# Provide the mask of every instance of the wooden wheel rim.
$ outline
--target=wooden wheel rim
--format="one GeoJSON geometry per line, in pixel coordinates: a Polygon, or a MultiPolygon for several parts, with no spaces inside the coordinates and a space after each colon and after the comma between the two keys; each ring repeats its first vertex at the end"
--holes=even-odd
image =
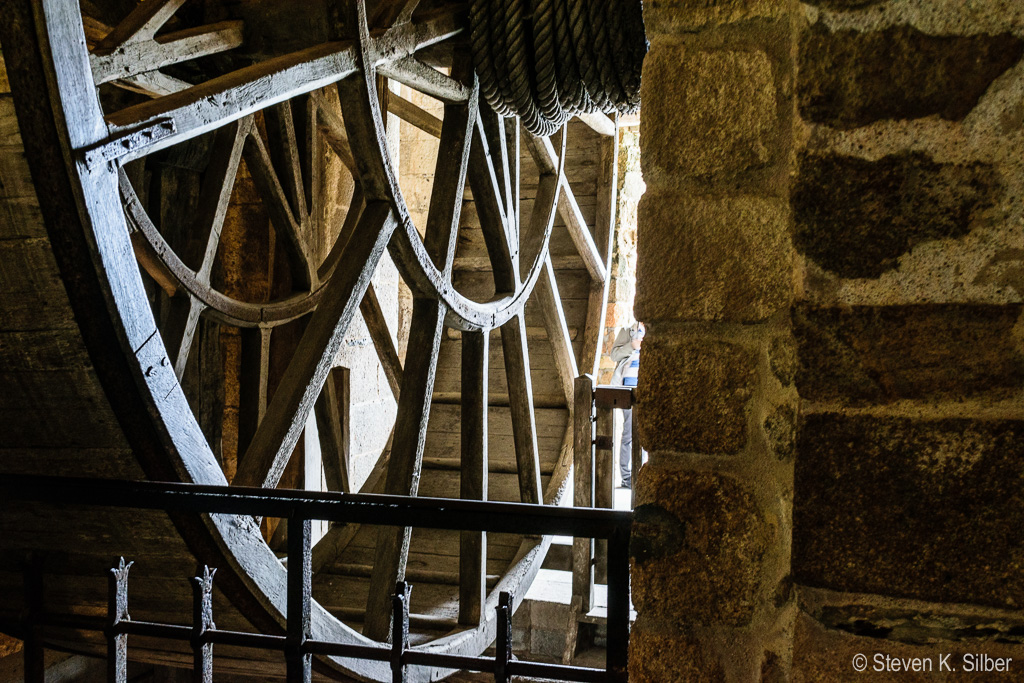
{"type": "MultiPolygon", "coordinates": [[[[360,45],[359,61],[363,66],[357,97],[343,98],[346,113],[354,112],[345,118],[350,127],[350,139],[356,144],[370,140],[378,141],[376,147],[364,146],[362,157],[368,160],[368,166],[360,171],[368,198],[388,202],[395,212],[398,228],[392,255],[404,279],[417,290],[417,295],[442,301],[447,309],[446,321],[449,326],[465,331],[480,332],[499,327],[521,312],[534,288],[547,258],[558,196],[557,182],[563,171],[566,139],[564,126],[560,136],[557,170],[553,173],[541,173],[541,183],[547,183],[547,201],[543,207],[542,234],[533,236],[532,259],[524,277],[517,277],[514,292],[501,292],[490,302],[477,302],[462,295],[451,283],[450,272],[442,272],[429,254],[411,217],[386,147],[382,110],[375,94],[377,67],[387,49],[387,45],[381,46],[371,37],[367,22],[365,0],[357,0],[355,9],[360,45]]],[[[479,140],[479,88],[475,76],[466,94],[475,141],[479,140]]]]}
{"type": "MultiPolygon", "coordinates": [[[[72,246],[55,247],[92,260],[107,309],[106,320],[83,322],[82,329],[105,386],[135,387],[119,401],[137,400],[149,415],[146,424],[121,424],[151,478],[172,476],[197,483],[225,484],[224,477],[189,408],[176,376],[167,363],[167,353],[144,295],[120,205],[119,178],[114,164],[96,162],[105,152],[127,140],[125,121],[108,126],[94,93],[88,92],[91,75],[77,4],[68,0],[46,0],[41,4],[23,1],[19,11],[34,18],[38,33],[30,39],[43,58],[42,70],[55,88],[53,94],[38,93],[56,113],[58,144],[64,149],[66,168],[82,234],[72,246]],[[112,328],[118,344],[99,349],[106,339],[92,328],[112,328]]],[[[211,542],[220,552],[212,561],[234,574],[225,588],[237,602],[262,611],[256,622],[282,624],[284,571],[252,525],[214,515],[203,520],[180,520],[193,536],[187,539],[197,555],[210,557],[211,542]]],[[[464,328],[487,330],[522,311],[540,263],[544,262],[551,226],[550,211],[543,237],[544,245],[528,276],[513,296],[504,297],[473,319],[472,302],[466,299],[469,316],[460,315],[464,328]]],[[[314,607],[313,637],[344,642],[368,642],[318,606],[314,607]]],[[[387,668],[371,662],[345,662],[345,669],[368,679],[385,680],[387,668]]],[[[466,632],[444,639],[468,652],[490,639],[482,632],[466,632]]],[[[218,122],[229,123],[247,114],[239,107],[218,122]]],[[[90,294],[68,291],[76,307],[90,294]]],[[[431,679],[437,674],[424,671],[411,679],[431,679]]],[[[197,126],[190,131],[194,135],[212,128],[197,126]]],[[[141,156],[138,148],[123,157],[141,156]]],[[[313,82],[306,92],[320,84],[322,79],[313,82]]],[[[529,555],[519,563],[530,563],[529,555]]],[[[147,127],[144,119],[137,128],[147,127]]]]}

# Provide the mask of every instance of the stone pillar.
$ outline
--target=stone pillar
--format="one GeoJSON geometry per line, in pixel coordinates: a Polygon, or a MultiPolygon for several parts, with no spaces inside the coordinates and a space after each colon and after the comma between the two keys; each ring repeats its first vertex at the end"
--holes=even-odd
{"type": "Polygon", "coordinates": [[[795,356],[788,311],[794,294],[788,179],[792,145],[794,46],[791,6],[777,1],[665,0],[645,6],[651,48],[644,69],[641,157],[647,192],[640,203],[636,316],[649,325],[640,368],[638,426],[650,459],[638,475],[632,594],[638,614],[631,641],[630,674],[633,682],[786,680],[791,659],[794,608],[789,579],[796,391],[793,385],[795,356]]]}
{"type": "MultiPolygon", "coordinates": [[[[833,681],[855,674],[853,656],[862,652],[929,661],[936,671],[941,655],[966,678],[979,674],[967,657],[1014,658],[1010,671],[980,673],[985,680],[1021,680],[1023,645],[1013,634],[1024,628],[1024,524],[1022,452],[1024,436],[1024,20],[1021,3],[892,0],[860,3],[817,0],[804,6],[799,44],[798,139],[792,197],[799,290],[792,317],[800,364],[795,380],[802,402],[795,483],[793,572],[800,604],[793,669],[793,681],[833,681]]],[[[900,676],[872,657],[860,681],[888,681],[900,676]]]]}

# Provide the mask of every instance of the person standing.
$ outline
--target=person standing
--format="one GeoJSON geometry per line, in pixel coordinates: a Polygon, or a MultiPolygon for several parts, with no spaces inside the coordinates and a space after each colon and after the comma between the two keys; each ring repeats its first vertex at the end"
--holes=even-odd
{"type": "MultiPolygon", "coordinates": [[[[637,387],[641,345],[645,334],[645,325],[641,322],[636,322],[630,327],[620,329],[610,353],[611,359],[617,364],[612,379],[612,384],[628,387],[637,387]]],[[[631,489],[632,439],[632,408],[623,410],[623,426],[619,456],[619,464],[622,487],[631,489]]]]}

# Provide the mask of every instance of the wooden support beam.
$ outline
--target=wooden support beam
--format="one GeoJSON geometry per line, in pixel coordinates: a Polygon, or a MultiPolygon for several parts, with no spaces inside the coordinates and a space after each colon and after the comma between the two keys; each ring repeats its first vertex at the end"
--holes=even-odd
{"type": "MultiPolygon", "coordinates": [[[[617,198],[618,135],[603,141],[601,148],[601,163],[598,179],[597,209],[595,225],[595,233],[596,243],[601,245],[602,257],[607,273],[610,269],[615,233],[617,198]]],[[[592,282],[588,298],[588,304],[580,364],[582,370],[598,376],[600,359],[602,351],[608,293],[610,282],[606,279],[601,282],[592,282]]]]}
{"type": "Polygon", "coordinates": [[[134,41],[152,40],[157,32],[174,14],[184,4],[185,0],[143,0],[112,30],[96,44],[96,51],[101,54],[112,51],[121,45],[134,41]]]}
{"type": "MultiPolygon", "coordinates": [[[[594,490],[593,507],[611,509],[613,505],[614,481],[614,420],[613,409],[606,407],[597,407],[596,412],[595,430],[597,435],[594,462],[594,490]]],[[[603,539],[596,539],[594,550],[595,561],[594,568],[594,582],[603,584],[607,584],[608,558],[608,542],[603,539]]]]}
{"type": "Polygon", "coordinates": [[[493,158],[494,151],[488,147],[482,121],[476,125],[470,159],[470,184],[486,247],[491,262],[496,292],[507,293],[515,291],[518,273],[514,267],[514,251],[518,249],[518,245],[512,246],[508,239],[507,216],[499,198],[505,194],[496,169],[504,164],[503,160],[493,158]]]}
{"type": "Polygon", "coordinates": [[[604,113],[600,112],[593,112],[591,113],[583,113],[578,115],[579,119],[593,130],[602,135],[612,137],[616,135],[616,123],[604,113]]]}
{"type": "MultiPolygon", "coordinates": [[[[592,279],[597,282],[604,282],[607,278],[608,266],[598,250],[590,230],[581,212],[571,187],[563,174],[559,180],[561,190],[558,201],[558,210],[578,251],[592,279]]],[[[547,138],[531,138],[527,140],[533,157],[542,173],[554,173],[557,168],[557,158],[553,147],[547,138]]]]}
{"type": "MultiPolygon", "coordinates": [[[[593,450],[594,424],[592,420],[594,380],[588,375],[582,375],[576,379],[574,386],[575,394],[573,416],[574,426],[574,506],[579,507],[593,507],[593,450]]],[[[572,595],[580,600],[579,610],[583,613],[589,612],[593,605],[594,592],[593,553],[593,539],[575,538],[573,542],[572,561],[573,574],[572,585],[572,595]]]]}
{"type": "MultiPolygon", "coordinates": [[[[489,333],[462,332],[461,399],[461,456],[460,499],[487,501],[488,467],[487,441],[489,333]]],[[[462,532],[460,536],[459,591],[459,624],[477,626],[484,617],[483,606],[486,601],[487,554],[485,532],[462,532]]]]}
{"type": "Polygon", "coordinates": [[[446,103],[458,104],[467,102],[471,95],[471,89],[455,79],[420,61],[413,56],[394,60],[378,65],[378,72],[385,77],[392,79],[446,103]]]}
{"type": "Polygon", "coordinates": [[[533,399],[533,393],[524,315],[521,311],[500,328],[512,422],[513,439],[518,467],[520,494],[521,501],[525,503],[540,503],[542,498],[539,457],[533,399]]]}
{"type": "MultiPolygon", "coordinates": [[[[244,150],[247,167],[259,192],[279,238],[285,246],[292,269],[296,289],[308,289],[314,287],[317,281],[317,276],[303,232],[305,207],[296,207],[293,198],[296,194],[296,175],[300,173],[299,168],[293,168],[297,163],[297,143],[294,138],[294,128],[287,140],[276,140],[275,146],[282,148],[282,165],[286,167],[283,178],[278,174],[267,144],[255,128],[250,135],[244,150]]],[[[297,179],[299,195],[305,194],[301,191],[301,176],[297,179]]]]}
{"type": "Polygon", "coordinates": [[[128,79],[155,71],[167,66],[226,51],[241,46],[243,39],[242,21],[225,21],[166,34],[157,39],[147,38],[130,40],[109,51],[97,51],[90,55],[90,60],[94,81],[99,84],[121,79],[128,79]]]}
{"type": "Polygon", "coordinates": [[[318,127],[328,144],[342,162],[352,173],[354,178],[358,178],[358,169],[355,162],[342,118],[334,109],[336,105],[318,96],[317,101],[317,119],[318,127]]]}
{"type": "MultiPolygon", "coordinates": [[[[403,372],[394,437],[385,485],[385,493],[416,496],[418,489],[438,355],[444,332],[447,310],[443,302],[434,299],[414,298],[409,344],[417,352],[408,354],[403,372]]],[[[425,248],[436,267],[450,279],[475,121],[475,90],[469,107],[447,105],[445,114],[424,239],[425,248]]],[[[374,572],[371,578],[363,634],[381,641],[387,636],[389,626],[387,599],[390,586],[404,579],[411,534],[409,528],[381,528],[378,533],[374,572]]]]}
{"type": "MultiPolygon", "coordinates": [[[[158,127],[170,133],[138,144],[127,154],[118,154],[124,162],[169,147],[275,104],[343,80],[358,70],[357,48],[351,40],[324,43],[244,67],[182,91],[123,109],[106,117],[112,137],[104,143],[115,148],[121,146],[121,137],[131,131],[158,127]]],[[[386,59],[393,63],[399,62],[422,48],[464,31],[456,13],[437,13],[424,21],[392,35],[386,59]]],[[[456,81],[425,65],[421,66],[433,72],[446,89],[456,81]]],[[[410,73],[421,67],[397,65],[395,70],[410,73]]]]}
{"type": "Polygon", "coordinates": [[[440,119],[408,100],[392,92],[389,96],[388,103],[388,112],[397,116],[408,123],[435,137],[440,138],[441,134],[442,123],[440,119]]]}
{"type": "Polygon", "coordinates": [[[306,419],[333,364],[347,329],[358,308],[396,224],[389,205],[383,202],[374,202],[364,211],[360,225],[348,246],[352,262],[363,266],[337,271],[326,286],[326,291],[297,347],[280,383],[268,405],[266,416],[260,425],[239,467],[235,483],[245,486],[275,487],[304,427],[306,419]]]}
{"type": "Polygon", "coordinates": [[[374,288],[371,282],[360,306],[360,310],[393,395],[397,400],[400,390],[403,371],[402,364],[400,359],[374,288]]]}
{"type": "Polygon", "coordinates": [[[554,269],[549,255],[545,260],[545,264],[537,283],[534,294],[541,308],[548,337],[564,394],[566,398],[566,405],[573,408],[574,382],[579,373],[568,327],[566,321],[554,269]]]}
{"type": "Polygon", "coordinates": [[[328,376],[315,405],[315,413],[321,449],[321,457],[328,490],[350,492],[348,434],[349,418],[348,414],[349,396],[343,391],[339,392],[335,379],[337,374],[347,372],[343,369],[334,369],[328,376]]]}
{"type": "MultiPolygon", "coordinates": [[[[388,468],[384,492],[390,494],[416,496],[418,488],[437,359],[444,327],[445,306],[441,302],[428,299],[415,299],[410,335],[410,347],[419,351],[407,357],[396,418],[394,443],[388,468]]],[[[390,626],[388,607],[389,599],[389,587],[404,576],[411,534],[408,528],[381,527],[378,532],[373,575],[371,579],[363,634],[370,638],[383,641],[387,636],[390,626]]]]}

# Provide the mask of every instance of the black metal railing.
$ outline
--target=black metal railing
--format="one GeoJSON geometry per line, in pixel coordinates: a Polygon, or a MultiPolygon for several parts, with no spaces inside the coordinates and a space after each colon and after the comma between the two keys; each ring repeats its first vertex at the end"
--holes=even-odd
{"type": "Polygon", "coordinates": [[[108,616],[105,623],[74,616],[40,614],[42,601],[39,572],[26,572],[28,614],[25,626],[26,682],[35,683],[43,678],[28,678],[28,672],[42,672],[43,629],[49,625],[104,630],[108,640],[108,681],[122,683],[127,680],[127,636],[136,635],[190,641],[194,656],[194,681],[205,683],[212,681],[213,645],[223,645],[281,651],[285,654],[288,682],[310,682],[313,655],[322,655],[390,662],[393,682],[405,682],[408,666],[424,666],[492,673],[496,682],[507,682],[512,675],[567,681],[619,683],[626,680],[629,631],[629,548],[631,512],[447,499],[195,485],[172,483],[10,475],[0,478],[0,498],[66,504],[287,518],[287,599],[285,635],[216,630],[212,612],[213,569],[193,579],[193,617],[191,626],[128,620],[127,578],[130,565],[123,562],[110,573],[108,616]],[[361,645],[312,640],[311,635],[311,520],[406,527],[535,535],[559,535],[608,540],[607,668],[602,669],[515,660],[512,650],[512,595],[501,593],[497,610],[495,657],[447,655],[409,648],[409,585],[399,582],[393,601],[391,645],[361,645]]]}

